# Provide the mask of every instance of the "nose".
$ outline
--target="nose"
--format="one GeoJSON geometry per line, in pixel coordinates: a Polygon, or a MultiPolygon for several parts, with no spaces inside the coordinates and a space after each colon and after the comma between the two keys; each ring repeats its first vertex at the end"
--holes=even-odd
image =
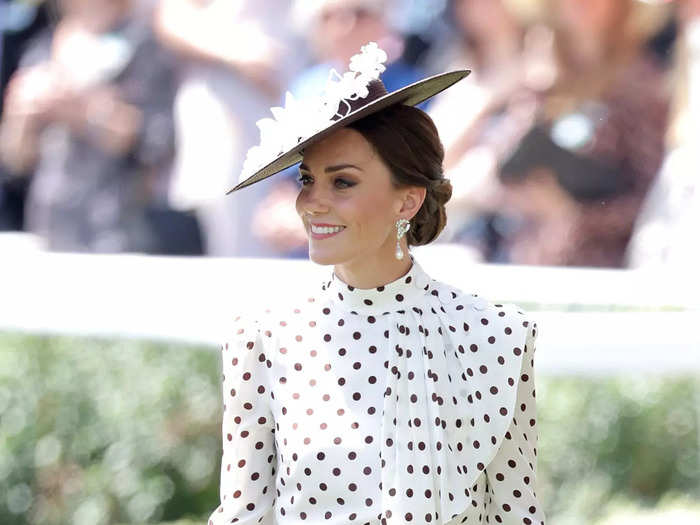
{"type": "Polygon", "coordinates": [[[322,189],[315,184],[307,187],[302,187],[297,198],[297,209],[300,215],[306,214],[311,215],[320,215],[329,211],[330,207],[322,189]]]}

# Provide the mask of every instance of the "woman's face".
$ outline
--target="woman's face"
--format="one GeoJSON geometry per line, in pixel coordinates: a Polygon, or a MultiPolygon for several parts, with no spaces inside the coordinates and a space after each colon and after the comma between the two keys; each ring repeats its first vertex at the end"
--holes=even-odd
{"type": "Polygon", "coordinates": [[[595,37],[605,34],[614,29],[619,23],[626,8],[627,2],[622,0],[557,0],[555,4],[555,15],[562,26],[570,29],[577,34],[581,33],[595,37]]]}
{"type": "Polygon", "coordinates": [[[375,263],[389,260],[394,256],[396,241],[395,221],[400,217],[411,218],[402,211],[407,190],[393,188],[391,180],[391,173],[372,146],[359,132],[349,128],[342,128],[305,150],[300,170],[301,187],[296,202],[296,207],[308,235],[310,260],[325,265],[375,263]]]}
{"type": "Polygon", "coordinates": [[[492,38],[501,34],[503,29],[513,25],[509,12],[505,8],[501,0],[458,0],[454,5],[454,12],[455,18],[461,30],[477,39],[488,38],[492,38]]]}
{"type": "Polygon", "coordinates": [[[325,60],[347,62],[351,56],[355,54],[360,47],[370,41],[378,41],[387,31],[381,15],[357,2],[346,2],[346,6],[340,2],[335,2],[325,7],[319,15],[316,23],[311,31],[310,37],[316,53],[325,60]]]}

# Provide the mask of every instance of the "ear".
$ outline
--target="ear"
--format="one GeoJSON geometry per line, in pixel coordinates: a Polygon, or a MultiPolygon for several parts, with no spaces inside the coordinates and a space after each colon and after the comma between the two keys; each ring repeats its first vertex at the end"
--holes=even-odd
{"type": "Polygon", "coordinates": [[[401,207],[398,213],[403,217],[410,220],[418,213],[424,201],[427,192],[426,188],[419,186],[410,186],[404,190],[404,193],[401,207]]]}

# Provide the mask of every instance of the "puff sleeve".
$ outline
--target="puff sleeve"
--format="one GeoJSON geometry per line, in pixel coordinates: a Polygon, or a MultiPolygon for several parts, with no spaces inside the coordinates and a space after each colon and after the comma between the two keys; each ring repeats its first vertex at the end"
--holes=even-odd
{"type": "Polygon", "coordinates": [[[235,523],[244,524],[271,523],[275,498],[275,483],[276,455],[273,416],[270,409],[270,393],[267,379],[270,362],[266,356],[257,323],[238,316],[234,321],[230,335],[221,346],[223,394],[222,436],[223,444],[220,477],[220,504],[210,515],[208,525],[214,525],[235,523]]]}
{"type": "Polygon", "coordinates": [[[537,438],[534,367],[534,357],[537,333],[537,324],[529,320],[517,393],[516,405],[510,426],[495,457],[486,468],[487,488],[487,522],[509,525],[545,525],[545,515],[536,495],[537,451],[537,438]]]}

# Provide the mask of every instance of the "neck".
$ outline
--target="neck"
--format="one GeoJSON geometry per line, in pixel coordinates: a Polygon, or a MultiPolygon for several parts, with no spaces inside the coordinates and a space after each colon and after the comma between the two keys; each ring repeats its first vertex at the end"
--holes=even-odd
{"type": "Polygon", "coordinates": [[[401,243],[404,254],[403,260],[397,260],[394,255],[395,247],[395,241],[389,250],[384,249],[370,257],[365,256],[343,263],[334,266],[334,272],[342,281],[351,286],[362,289],[376,288],[396,280],[406,274],[412,266],[412,262],[404,239],[401,243]]]}

